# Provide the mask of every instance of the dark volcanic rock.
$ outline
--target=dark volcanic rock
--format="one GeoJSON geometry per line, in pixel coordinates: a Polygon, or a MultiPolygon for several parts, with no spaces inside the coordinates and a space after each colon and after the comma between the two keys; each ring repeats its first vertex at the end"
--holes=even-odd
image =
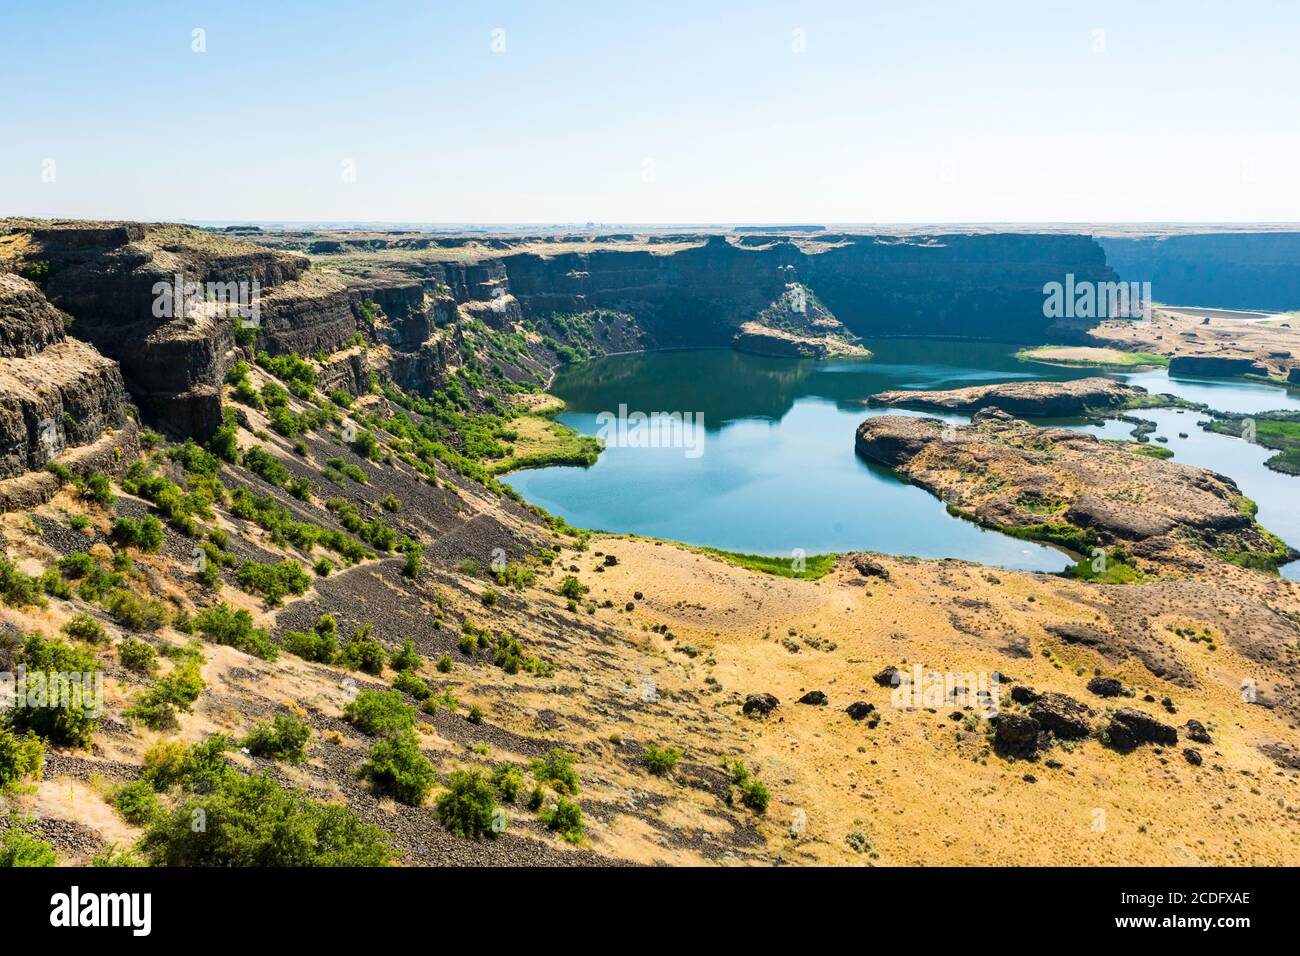
{"type": "Polygon", "coordinates": [[[1018,714],[1004,713],[997,716],[995,741],[999,747],[1009,751],[1025,751],[1034,749],[1041,729],[1040,723],[1034,718],[1018,714]]]}
{"type": "Polygon", "coordinates": [[[1066,739],[1078,739],[1088,736],[1092,730],[1088,717],[1090,712],[1085,705],[1067,695],[1049,691],[1040,696],[1030,711],[1030,716],[1039,722],[1043,729],[1051,732],[1058,737],[1066,739]]]}
{"type": "Polygon", "coordinates": [[[767,716],[779,706],[779,700],[773,695],[769,693],[761,693],[757,694],[751,694],[747,696],[742,706],[742,711],[746,716],[757,717],[767,716]]]}
{"type": "Polygon", "coordinates": [[[1189,719],[1185,724],[1188,738],[1195,742],[1205,744],[1212,744],[1212,740],[1205,726],[1199,721],[1195,719],[1189,719]]]}
{"type": "Polygon", "coordinates": [[[845,712],[854,720],[860,720],[870,715],[875,709],[874,704],[862,701],[855,701],[845,708],[845,712]]]}
{"type": "Polygon", "coordinates": [[[1124,689],[1122,682],[1115,678],[1095,677],[1087,683],[1087,689],[1094,694],[1103,697],[1116,697],[1121,695],[1124,689]]]}
{"type": "Polygon", "coordinates": [[[1141,744],[1150,743],[1172,746],[1178,742],[1177,730],[1136,709],[1125,708],[1116,712],[1108,728],[1111,745],[1120,750],[1130,750],[1141,744]]]}
{"type": "Polygon", "coordinates": [[[900,677],[900,673],[897,667],[891,666],[887,666],[878,673],[874,675],[873,679],[876,684],[883,687],[889,687],[898,685],[900,677]]]}
{"type": "Polygon", "coordinates": [[[878,578],[885,581],[890,579],[889,571],[884,566],[874,559],[866,555],[859,554],[854,556],[853,563],[854,567],[861,576],[878,578]]]}
{"type": "Polygon", "coordinates": [[[798,699],[798,703],[821,706],[828,704],[828,699],[826,694],[819,690],[814,690],[807,693],[798,699]]]}
{"type": "Polygon", "coordinates": [[[1203,762],[1203,756],[1197,749],[1188,747],[1183,750],[1183,754],[1188,763],[1195,766],[1200,766],[1203,762]]]}
{"type": "Polygon", "coordinates": [[[1029,688],[1022,685],[1017,685],[1012,687],[1010,694],[1013,701],[1023,704],[1033,704],[1039,699],[1040,695],[1029,688]]]}

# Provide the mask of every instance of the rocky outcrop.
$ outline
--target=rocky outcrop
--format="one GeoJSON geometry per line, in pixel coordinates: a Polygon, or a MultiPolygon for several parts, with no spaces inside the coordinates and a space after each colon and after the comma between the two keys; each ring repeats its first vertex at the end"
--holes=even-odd
{"type": "Polygon", "coordinates": [[[1062,382],[1014,382],[941,391],[903,390],[876,393],[867,400],[870,405],[962,412],[971,412],[987,407],[993,407],[1018,417],[1072,417],[1082,415],[1091,410],[1113,409],[1124,405],[1133,399],[1146,395],[1146,390],[1101,377],[1094,377],[1062,382]]]}
{"type": "Polygon", "coordinates": [[[1171,746],[1177,743],[1178,737],[1177,730],[1134,708],[1124,708],[1115,713],[1107,729],[1110,744],[1119,750],[1127,751],[1145,743],[1171,746]]]}
{"type": "Polygon", "coordinates": [[[172,434],[207,437],[221,422],[221,384],[227,357],[234,345],[236,323],[248,327],[260,347],[269,352],[335,350],[356,331],[345,285],[337,277],[310,272],[310,260],[299,254],[273,251],[227,235],[177,225],[4,220],[0,232],[23,237],[26,260],[47,266],[44,292],[49,301],[73,317],[72,332],[120,363],[125,383],[148,421],[172,434]]]}
{"type": "Polygon", "coordinates": [[[1048,692],[1038,695],[1028,714],[1043,728],[1061,739],[1083,739],[1091,733],[1091,726],[1089,721],[1090,711],[1087,706],[1067,695],[1055,692],[1048,692]]]}
{"type": "Polygon", "coordinates": [[[1254,359],[1249,357],[1226,355],[1176,355],[1170,359],[1169,371],[1170,375],[1183,375],[1213,377],[1229,377],[1250,374],[1267,374],[1267,369],[1254,359]]]}
{"type": "Polygon", "coordinates": [[[994,409],[984,409],[967,426],[955,427],[930,418],[883,416],[867,418],[857,430],[856,449],[863,457],[891,468],[945,500],[952,511],[994,528],[1088,552],[1094,547],[1124,546],[1126,557],[1140,557],[1167,569],[1198,570],[1207,559],[1229,555],[1240,563],[1263,567],[1289,560],[1292,554],[1255,523],[1245,500],[1232,480],[1205,470],[1140,454],[1132,444],[1104,442],[1084,432],[1036,427],[994,409]]]}
{"type": "Polygon", "coordinates": [[[755,693],[747,696],[742,706],[742,711],[744,715],[752,717],[766,717],[779,707],[779,699],[769,693],[755,693]]]}
{"type": "Polygon", "coordinates": [[[812,337],[767,327],[754,322],[744,323],[733,340],[733,346],[739,351],[755,354],[779,357],[824,359],[833,355],[852,355],[868,357],[871,353],[866,349],[833,336],[812,337]]]}
{"type": "Polygon", "coordinates": [[[44,469],[55,461],[77,474],[92,470],[115,470],[132,459],[137,448],[136,428],[129,415],[129,402],[118,366],[86,343],[65,337],[62,318],[33,284],[12,274],[0,273],[0,331],[5,351],[0,356],[0,509],[30,507],[48,498],[57,490],[58,480],[44,469]]]}

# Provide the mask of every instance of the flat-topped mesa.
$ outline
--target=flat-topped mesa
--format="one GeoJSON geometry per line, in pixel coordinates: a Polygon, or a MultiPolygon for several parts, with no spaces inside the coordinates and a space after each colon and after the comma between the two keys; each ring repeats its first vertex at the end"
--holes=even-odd
{"type": "Polygon", "coordinates": [[[1163,571],[1195,572],[1227,562],[1270,570],[1295,557],[1293,552],[1253,521],[1253,506],[1230,479],[1210,471],[1148,456],[1135,443],[1102,441],[1084,432],[1036,427],[990,407],[978,413],[969,426],[955,426],[929,418],[882,416],[865,419],[856,432],[856,449],[860,456],[892,468],[942,499],[954,513],[1018,536],[1055,543],[1086,555],[1095,547],[1123,546],[1128,555],[1146,560],[1163,571]]]}
{"type": "Polygon", "coordinates": [[[1102,377],[1092,377],[1072,381],[1052,382],[1013,382],[940,391],[901,390],[876,393],[866,401],[870,405],[970,413],[989,406],[1019,417],[1072,417],[1120,407],[1147,394],[1145,389],[1102,377]]]}
{"type": "Polygon", "coordinates": [[[0,273],[0,510],[30,508],[54,496],[60,481],[45,468],[54,462],[80,475],[93,470],[116,470],[133,460],[138,449],[138,430],[129,416],[129,403],[118,365],[98,353],[92,345],[65,337],[61,315],[30,281],[8,273],[0,273]]]}
{"type": "Polygon", "coordinates": [[[75,319],[71,331],[120,363],[124,380],[148,421],[174,434],[207,437],[221,422],[221,385],[227,360],[235,344],[235,321],[255,328],[259,348],[272,352],[334,350],[356,332],[345,285],[339,278],[314,272],[306,255],[264,248],[230,236],[173,224],[95,223],[13,219],[0,221],[0,236],[12,248],[20,248],[24,267],[39,267],[47,299],[75,319]],[[186,306],[183,284],[197,284],[200,291],[186,306]]]}

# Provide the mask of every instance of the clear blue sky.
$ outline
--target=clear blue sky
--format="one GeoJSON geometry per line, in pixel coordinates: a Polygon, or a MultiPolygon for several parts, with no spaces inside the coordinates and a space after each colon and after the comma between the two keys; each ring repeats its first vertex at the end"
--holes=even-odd
{"type": "Polygon", "coordinates": [[[0,214],[200,220],[368,220],[454,222],[872,222],[1300,220],[1300,3],[1271,0],[1148,2],[925,2],[544,2],[93,2],[4,0],[0,10],[0,214]],[[205,30],[206,53],[192,52],[194,29],[205,30]],[[355,163],[355,182],[343,181],[344,160],[355,163]],[[504,52],[492,51],[496,29],[504,30],[504,52]],[[42,182],[45,160],[53,160],[54,182],[42,182]]]}

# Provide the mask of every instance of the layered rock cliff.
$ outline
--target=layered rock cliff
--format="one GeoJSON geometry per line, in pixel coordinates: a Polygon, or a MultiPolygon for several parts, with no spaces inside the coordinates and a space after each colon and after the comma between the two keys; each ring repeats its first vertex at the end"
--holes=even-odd
{"type": "Polygon", "coordinates": [[[260,347],[271,352],[335,350],[356,331],[345,284],[336,277],[313,272],[306,256],[269,250],[243,241],[183,226],[134,223],[98,223],[7,220],[0,229],[6,237],[23,239],[23,261],[40,269],[47,298],[74,319],[74,334],[120,362],[127,387],[149,422],[173,434],[207,436],[221,423],[220,382],[239,327],[248,328],[260,347]]]}
{"type": "Polygon", "coordinates": [[[49,498],[58,487],[58,479],[44,469],[56,462],[75,474],[96,470],[112,470],[133,458],[138,434],[129,414],[129,401],[117,364],[98,353],[93,346],[65,336],[62,317],[31,282],[11,273],[0,272],[0,510],[31,506],[49,498]]]}

